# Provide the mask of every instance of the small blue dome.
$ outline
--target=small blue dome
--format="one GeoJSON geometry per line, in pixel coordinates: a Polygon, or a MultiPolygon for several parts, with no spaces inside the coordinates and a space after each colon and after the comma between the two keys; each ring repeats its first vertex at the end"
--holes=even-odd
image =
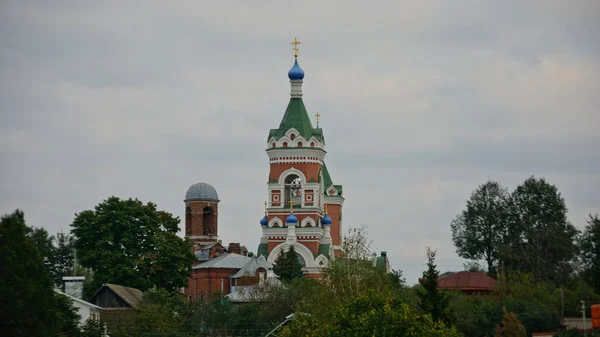
{"type": "Polygon", "coordinates": [[[304,71],[300,68],[296,59],[293,66],[288,73],[288,76],[290,80],[302,80],[304,77],[304,71]]]}
{"type": "Polygon", "coordinates": [[[268,218],[266,214],[260,221],[261,226],[266,227],[268,224],[268,218]]]}
{"type": "Polygon", "coordinates": [[[329,216],[328,214],[324,214],[326,215],[321,219],[321,223],[324,225],[330,226],[332,224],[332,220],[329,216]]]}
{"type": "Polygon", "coordinates": [[[296,224],[298,221],[297,217],[292,213],[290,213],[290,214],[286,219],[286,223],[292,224],[296,224]]]}
{"type": "Polygon", "coordinates": [[[218,202],[219,201],[217,193],[215,189],[212,185],[202,182],[193,185],[189,187],[185,196],[185,201],[195,201],[193,200],[202,201],[214,201],[218,202]]]}

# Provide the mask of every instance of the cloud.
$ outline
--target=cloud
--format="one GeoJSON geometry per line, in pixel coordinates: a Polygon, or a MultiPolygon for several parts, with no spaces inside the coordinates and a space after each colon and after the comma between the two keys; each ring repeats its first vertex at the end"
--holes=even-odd
{"type": "Polygon", "coordinates": [[[305,103],[311,114],[319,112],[327,143],[327,162],[335,182],[345,185],[344,228],[367,223],[376,248],[387,250],[394,268],[404,269],[409,282],[414,282],[425,267],[425,246],[437,248],[440,269],[454,270],[462,268],[450,239],[449,222],[462,208],[471,191],[486,179],[494,179],[512,189],[530,175],[543,176],[558,186],[568,202],[570,220],[581,228],[590,212],[597,213],[600,157],[598,153],[600,49],[594,39],[599,34],[597,0],[573,4],[560,1],[518,2],[442,1],[420,2],[284,2],[262,1],[247,3],[224,1],[209,4],[192,1],[169,3],[154,1],[134,2],[28,1],[3,2],[0,14],[0,125],[0,212],[10,212],[18,207],[24,209],[29,224],[46,226],[51,232],[67,229],[75,213],[92,207],[110,195],[156,202],[159,207],[183,217],[183,197],[188,186],[200,180],[213,184],[221,195],[219,236],[226,242],[239,241],[253,251],[258,243],[268,165],[264,147],[268,129],[278,126],[290,96],[286,74],[292,62],[289,41],[296,35],[300,40],[300,64],[307,73],[304,84],[305,103]]]}

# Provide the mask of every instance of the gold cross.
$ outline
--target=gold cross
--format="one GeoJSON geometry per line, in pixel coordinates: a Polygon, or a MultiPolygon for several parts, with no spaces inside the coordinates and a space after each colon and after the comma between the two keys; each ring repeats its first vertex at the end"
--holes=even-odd
{"type": "Polygon", "coordinates": [[[291,199],[289,202],[290,208],[290,212],[293,213],[293,202],[291,199]]]}
{"type": "Polygon", "coordinates": [[[318,127],[319,121],[319,117],[322,115],[319,113],[317,113],[315,114],[316,118],[316,123],[318,127]]]}
{"type": "Polygon", "coordinates": [[[266,200],[264,201],[265,215],[267,214],[267,201],[266,200]]]}
{"type": "Polygon", "coordinates": [[[294,41],[290,43],[294,45],[293,49],[294,53],[294,57],[296,58],[298,57],[298,53],[299,49],[298,50],[298,45],[302,43],[296,40],[298,39],[294,38],[294,41]]]}

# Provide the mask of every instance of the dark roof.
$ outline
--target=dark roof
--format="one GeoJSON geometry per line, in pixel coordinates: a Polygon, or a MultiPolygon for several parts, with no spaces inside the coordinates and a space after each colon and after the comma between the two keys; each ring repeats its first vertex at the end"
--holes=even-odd
{"type": "Polygon", "coordinates": [[[108,288],[131,307],[135,307],[142,299],[142,293],[139,289],[127,287],[115,284],[105,283],[101,288],[97,290],[95,294],[90,297],[90,299],[100,292],[104,287],[108,288]]]}
{"type": "Polygon", "coordinates": [[[220,268],[235,268],[239,269],[243,268],[246,264],[252,260],[252,258],[245,256],[233,253],[224,253],[218,257],[203,263],[197,265],[192,268],[195,269],[220,268]]]}
{"type": "Polygon", "coordinates": [[[484,290],[488,291],[493,289],[498,281],[481,272],[476,272],[462,271],[460,272],[453,273],[443,277],[438,278],[438,289],[447,289],[470,290],[484,290]]]}

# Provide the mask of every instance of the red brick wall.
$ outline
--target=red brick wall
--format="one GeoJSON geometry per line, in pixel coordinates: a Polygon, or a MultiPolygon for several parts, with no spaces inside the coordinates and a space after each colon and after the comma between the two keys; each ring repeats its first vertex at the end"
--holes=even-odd
{"type": "Polygon", "coordinates": [[[200,269],[194,270],[191,278],[189,279],[188,286],[185,290],[186,296],[191,296],[193,301],[198,298],[203,294],[204,298],[210,297],[213,293],[220,293],[222,290],[225,295],[230,293],[231,289],[230,281],[229,277],[236,273],[239,269],[235,268],[209,268],[207,269],[200,269]],[[223,289],[221,289],[221,280],[223,280],[223,289]]]}
{"type": "Polygon", "coordinates": [[[281,174],[288,169],[293,168],[302,171],[306,178],[307,182],[311,180],[318,181],[318,175],[321,168],[321,164],[311,163],[295,163],[293,164],[287,163],[283,164],[271,164],[270,169],[269,180],[278,180],[281,174]]]}
{"type": "Polygon", "coordinates": [[[211,220],[212,224],[211,228],[207,228],[214,237],[218,235],[218,202],[205,202],[195,201],[186,203],[186,235],[198,236],[202,236],[205,230],[204,226],[205,226],[204,222],[203,211],[206,207],[212,208],[213,212],[211,216],[211,220]],[[187,212],[188,207],[190,211],[191,209],[191,214],[187,212]]]}
{"type": "Polygon", "coordinates": [[[332,245],[341,245],[341,238],[342,230],[340,220],[340,215],[342,210],[342,206],[333,204],[327,204],[328,215],[332,220],[332,224],[330,230],[330,234],[332,238],[332,245]]]}

